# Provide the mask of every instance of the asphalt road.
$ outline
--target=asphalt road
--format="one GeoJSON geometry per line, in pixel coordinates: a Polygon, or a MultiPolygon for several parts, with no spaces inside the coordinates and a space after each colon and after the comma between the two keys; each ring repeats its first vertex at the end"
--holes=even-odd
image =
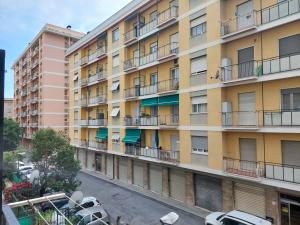
{"type": "Polygon", "coordinates": [[[175,212],[179,215],[179,219],[176,223],[176,225],[200,225],[204,224],[204,220],[201,218],[178,209],[164,204],[158,201],[150,199],[138,193],[129,190],[96,177],[83,173],[79,173],[78,178],[82,183],[79,189],[83,192],[84,196],[93,196],[103,203],[105,208],[111,216],[114,224],[118,216],[121,216],[121,220],[124,224],[135,225],[161,225],[158,219],[170,212],[175,212]]]}

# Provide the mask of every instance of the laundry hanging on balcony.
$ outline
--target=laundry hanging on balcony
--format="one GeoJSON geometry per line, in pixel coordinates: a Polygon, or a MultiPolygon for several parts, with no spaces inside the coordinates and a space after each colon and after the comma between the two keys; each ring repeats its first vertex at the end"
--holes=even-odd
{"type": "Polygon", "coordinates": [[[108,135],[108,129],[106,128],[99,128],[96,135],[96,140],[101,142],[106,141],[107,141],[108,135]]]}
{"type": "Polygon", "coordinates": [[[140,141],[141,130],[139,129],[126,129],[126,134],[124,138],[122,140],[123,143],[131,144],[135,144],[140,141]]]}

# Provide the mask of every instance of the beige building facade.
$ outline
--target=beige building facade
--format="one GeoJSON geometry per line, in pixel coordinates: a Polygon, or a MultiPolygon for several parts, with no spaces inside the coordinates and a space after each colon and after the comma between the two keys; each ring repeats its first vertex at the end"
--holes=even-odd
{"type": "Polygon", "coordinates": [[[158,1],[134,0],[101,24],[67,50],[67,55],[70,59],[70,136],[72,144],[78,148],[77,156],[85,169],[98,171],[106,175],[191,205],[214,211],[237,209],[272,219],[275,224],[300,224],[300,217],[300,77],[300,2],[293,0],[280,1],[272,0],[162,0],[158,1]]]}
{"type": "Polygon", "coordinates": [[[4,117],[9,118],[13,118],[13,99],[11,98],[5,98],[4,101],[4,117]]]}
{"type": "Polygon", "coordinates": [[[33,134],[40,128],[45,128],[50,127],[63,132],[68,133],[68,128],[69,124],[68,103],[69,96],[68,89],[69,82],[68,71],[68,60],[65,56],[65,50],[83,36],[83,34],[67,28],[58,27],[50,24],[46,24],[16,60],[13,65],[14,73],[14,115],[16,120],[24,130],[23,137],[23,144],[30,145],[33,134]]]}

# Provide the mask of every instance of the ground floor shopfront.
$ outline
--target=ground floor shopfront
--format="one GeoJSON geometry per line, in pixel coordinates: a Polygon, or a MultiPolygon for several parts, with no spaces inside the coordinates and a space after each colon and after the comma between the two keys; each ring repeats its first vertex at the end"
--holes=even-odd
{"type": "Polygon", "coordinates": [[[151,191],[160,195],[171,198],[191,206],[200,207],[212,211],[229,211],[233,209],[237,209],[263,217],[268,217],[274,219],[274,224],[291,225],[300,225],[300,184],[299,187],[299,192],[291,192],[287,190],[279,190],[275,187],[263,186],[256,182],[246,182],[239,179],[235,179],[224,176],[216,176],[211,174],[183,169],[175,165],[151,162],[134,158],[121,156],[84,149],[78,149],[77,156],[81,163],[83,169],[97,171],[111,178],[120,180],[122,182],[140,187],[147,191],[151,191]]]}

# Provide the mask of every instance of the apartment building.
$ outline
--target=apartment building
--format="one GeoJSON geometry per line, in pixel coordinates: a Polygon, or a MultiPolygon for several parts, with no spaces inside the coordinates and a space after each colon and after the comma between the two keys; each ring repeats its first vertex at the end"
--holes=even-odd
{"type": "Polygon", "coordinates": [[[70,61],[70,136],[72,144],[78,148],[77,156],[85,169],[97,171],[110,177],[180,201],[190,205],[213,211],[238,209],[273,220],[274,224],[293,225],[300,223],[300,82],[300,2],[296,0],[164,0],[156,1],[134,0],[101,24],[67,50],[70,61]]]}
{"type": "Polygon", "coordinates": [[[33,134],[40,128],[46,128],[48,127],[68,133],[68,120],[69,116],[68,111],[68,101],[69,97],[68,88],[69,83],[68,60],[65,56],[65,50],[84,35],[69,28],[63,28],[50,24],[46,24],[28,45],[19,57],[17,58],[12,67],[14,70],[14,114],[16,120],[24,130],[23,137],[23,144],[30,145],[33,134]]]}
{"type": "Polygon", "coordinates": [[[13,99],[11,98],[5,98],[4,101],[4,117],[9,118],[13,118],[13,99]]]}

